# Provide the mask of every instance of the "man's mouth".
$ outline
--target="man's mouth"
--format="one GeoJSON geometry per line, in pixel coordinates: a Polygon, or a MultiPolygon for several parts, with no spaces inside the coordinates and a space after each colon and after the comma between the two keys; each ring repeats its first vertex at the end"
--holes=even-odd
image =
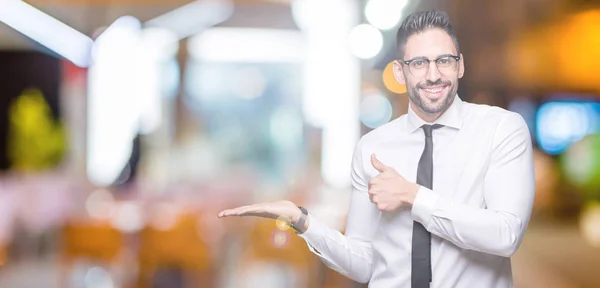
{"type": "Polygon", "coordinates": [[[439,85],[437,86],[429,87],[425,87],[421,88],[427,98],[431,100],[437,100],[443,97],[445,91],[448,86],[449,85],[439,85]]]}

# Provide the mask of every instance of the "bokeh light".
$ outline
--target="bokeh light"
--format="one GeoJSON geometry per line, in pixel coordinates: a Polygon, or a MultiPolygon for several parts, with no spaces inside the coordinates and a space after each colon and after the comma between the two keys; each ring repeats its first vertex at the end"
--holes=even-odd
{"type": "Polygon", "coordinates": [[[151,216],[151,220],[150,225],[157,230],[166,231],[173,228],[177,222],[180,214],[179,207],[172,203],[167,202],[163,203],[158,203],[153,212],[151,216]]]}
{"type": "Polygon", "coordinates": [[[144,219],[142,214],[141,207],[136,203],[129,201],[125,201],[118,204],[116,211],[111,219],[111,225],[117,229],[123,232],[128,233],[132,233],[141,230],[144,225],[144,219]]]}
{"type": "Polygon", "coordinates": [[[563,25],[559,25],[555,35],[560,35],[559,41],[556,41],[558,66],[553,69],[559,73],[561,82],[563,86],[579,89],[587,88],[598,90],[598,85],[597,76],[600,72],[600,10],[591,10],[578,13],[564,20],[563,25]]]}
{"type": "Polygon", "coordinates": [[[406,85],[398,82],[393,72],[393,61],[389,63],[388,63],[385,68],[382,74],[383,82],[385,87],[390,91],[394,93],[401,94],[405,93],[408,91],[406,89],[406,85]]]}
{"type": "Polygon", "coordinates": [[[85,287],[94,288],[111,288],[115,287],[113,281],[109,272],[104,269],[100,267],[93,267],[86,272],[85,279],[85,287]]]}
{"type": "Polygon", "coordinates": [[[371,0],[366,3],[365,9],[365,16],[368,22],[377,28],[383,30],[388,30],[398,25],[403,15],[403,10],[409,0],[371,0]]]}
{"type": "Polygon", "coordinates": [[[290,223],[290,219],[287,217],[285,217],[281,216],[276,219],[276,226],[279,230],[284,231],[286,231],[290,229],[291,228],[288,223],[290,223]]]}
{"type": "Polygon", "coordinates": [[[380,31],[376,28],[371,25],[367,24],[361,24],[354,27],[351,31],[349,37],[349,48],[352,54],[359,58],[364,59],[369,59],[374,57],[381,51],[383,44],[383,37],[380,31]]]}
{"type": "Polygon", "coordinates": [[[246,68],[239,69],[234,76],[234,82],[230,87],[234,90],[234,94],[238,97],[244,99],[254,99],[262,96],[264,91],[267,84],[267,80],[260,70],[254,67],[244,67],[246,68]]]}
{"type": "Polygon", "coordinates": [[[287,247],[290,241],[290,233],[287,231],[282,231],[278,229],[277,229],[271,233],[271,241],[273,246],[280,249],[287,247]]]}
{"type": "Polygon", "coordinates": [[[560,154],[572,144],[587,135],[596,132],[600,128],[598,124],[600,120],[600,104],[596,103],[557,101],[555,102],[548,102],[541,105],[538,111],[536,122],[537,141],[542,149],[549,154],[560,154]]]}
{"type": "Polygon", "coordinates": [[[271,139],[277,146],[279,148],[283,150],[289,150],[295,147],[301,143],[303,134],[303,124],[301,116],[292,108],[278,108],[272,115],[270,119],[270,135],[271,139]]]}
{"type": "Polygon", "coordinates": [[[92,192],[88,197],[85,204],[86,210],[91,218],[99,220],[105,220],[109,219],[112,215],[115,209],[115,202],[113,197],[110,191],[103,189],[99,189],[92,192]]]}
{"type": "Polygon", "coordinates": [[[363,124],[367,127],[371,128],[375,128],[384,124],[390,121],[393,113],[392,105],[388,99],[380,93],[376,92],[372,92],[372,94],[368,94],[360,103],[360,119],[363,124]]]}
{"type": "Polygon", "coordinates": [[[580,226],[582,235],[586,242],[592,246],[600,249],[600,202],[593,202],[587,204],[582,211],[580,221],[580,226]]]}
{"type": "Polygon", "coordinates": [[[568,150],[563,154],[562,163],[566,178],[573,184],[588,191],[597,191],[600,186],[600,134],[593,134],[586,137],[570,146],[568,150]]]}

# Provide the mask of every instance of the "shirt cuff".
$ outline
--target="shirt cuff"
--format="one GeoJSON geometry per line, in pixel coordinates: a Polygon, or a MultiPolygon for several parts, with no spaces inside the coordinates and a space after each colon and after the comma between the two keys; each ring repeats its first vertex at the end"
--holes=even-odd
{"type": "Polygon", "coordinates": [[[306,240],[312,239],[315,239],[315,237],[322,237],[324,234],[324,224],[315,219],[315,217],[313,217],[310,213],[307,215],[307,219],[309,223],[307,230],[302,233],[300,233],[297,235],[306,240]]]}
{"type": "Polygon", "coordinates": [[[309,213],[310,214],[306,217],[310,217],[308,229],[303,233],[297,235],[304,239],[308,245],[310,251],[319,255],[320,255],[319,249],[318,245],[326,234],[327,230],[327,226],[319,221],[309,213]]]}
{"type": "Polygon", "coordinates": [[[426,229],[432,217],[432,215],[436,208],[436,204],[439,197],[440,196],[431,190],[421,186],[419,189],[412,206],[411,213],[414,220],[421,223],[426,229]]]}

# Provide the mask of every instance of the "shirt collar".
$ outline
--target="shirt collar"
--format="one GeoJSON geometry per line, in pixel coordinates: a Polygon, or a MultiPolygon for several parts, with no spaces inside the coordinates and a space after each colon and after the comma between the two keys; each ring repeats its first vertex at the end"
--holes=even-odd
{"type": "Polygon", "coordinates": [[[407,112],[408,126],[409,132],[412,133],[419,129],[422,125],[427,124],[439,124],[453,128],[460,129],[462,125],[462,118],[461,114],[462,106],[463,102],[457,94],[450,107],[437,119],[433,123],[429,123],[425,121],[418,116],[416,114],[409,105],[408,114],[407,112]]]}

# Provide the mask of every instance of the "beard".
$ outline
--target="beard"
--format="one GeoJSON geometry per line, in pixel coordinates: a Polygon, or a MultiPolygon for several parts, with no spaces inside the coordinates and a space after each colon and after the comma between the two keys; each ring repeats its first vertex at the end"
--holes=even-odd
{"type": "Polygon", "coordinates": [[[457,82],[459,81],[454,82],[455,84],[449,81],[443,81],[440,79],[434,82],[428,80],[424,83],[417,84],[416,86],[407,87],[407,92],[410,100],[418,107],[424,112],[430,114],[437,114],[445,111],[452,103],[457,92],[458,87],[457,82]],[[432,103],[428,103],[428,101],[425,97],[420,95],[419,90],[434,86],[439,86],[442,85],[449,87],[448,91],[445,96],[438,100],[432,103]]]}

